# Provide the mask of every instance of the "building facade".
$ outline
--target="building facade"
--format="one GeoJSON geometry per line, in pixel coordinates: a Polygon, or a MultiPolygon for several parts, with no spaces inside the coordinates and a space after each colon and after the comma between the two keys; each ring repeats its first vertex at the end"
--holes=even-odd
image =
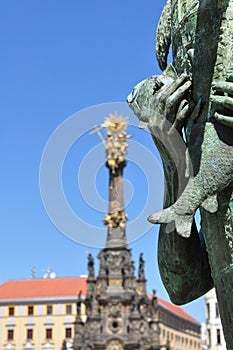
{"type": "Polygon", "coordinates": [[[222,327],[220,316],[219,312],[217,299],[215,289],[211,289],[205,296],[206,312],[206,323],[207,337],[207,341],[208,349],[211,350],[226,350],[226,345],[222,327]]]}
{"type": "Polygon", "coordinates": [[[157,316],[159,320],[160,336],[160,345],[164,344],[167,340],[170,350],[194,350],[201,349],[200,327],[200,323],[188,314],[181,308],[166,301],[160,298],[157,298],[158,305],[157,306],[157,316]]]}
{"type": "MultiPolygon", "coordinates": [[[[76,308],[77,294],[81,289],[84,296],[86,293],[86,278],[56,278],[54,279],[37,279],[10,281],[6,282],[0,286],[0,349],[5,350],[41,350],[46,349],[50,350],[61,349],[65,341],[67,349],[72,346],[74,333],[74,323],[76,316],[76,308]]],[[[81,317],[84,317],[85,309],[81,308],[81,317]]]]}
{"type": "Polygon", "coordinates": [[[207,329],[206,322],[202,322],[201,325],[201,350],[208,350],[207,339],[207,329]]]}

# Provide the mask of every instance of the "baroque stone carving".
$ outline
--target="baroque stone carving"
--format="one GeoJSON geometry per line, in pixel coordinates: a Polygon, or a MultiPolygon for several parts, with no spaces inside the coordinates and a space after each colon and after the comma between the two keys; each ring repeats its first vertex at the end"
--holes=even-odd
{"type": "Polygon", "coordinates": [[[123,350],[123,347],[120,341],[118,340],[113,340],[108,344],[107,349],[108,350],[123,350]]]}
{"type": "Polygon", "coordinates": [[[88,257],[88,271],[89,277],[94,277],[94,260],[91,254],[89,252],[88,257]]]}
{"type": "MultiPolygon", "coordinates": [[[[139,261],[139,271],[140,279],[136,279],[131,252],[127,244],[125,226],[120,224],[115,227],[108,228],[108,232],[106,244],[99,254],[100,264],[99,273],[97,277],[93,277],[93,270],[94,262],[92,257],[88,256],[88,267],[89,275],[87,281],[87,296],[84,302],[86,306],[87,316],[86,322],[82,323],[78,314],[75,323],[74,350],[85,350],[89,348],[111,350],[136,349],[142,350],[147,349],[155,350],[159,348],[159,327],[150,327],[151,321],[153,314],[149,305],[152,305],[152,301],[150,301],[146,292],[146,281],[144,271],[144,260],[141,254],[139,261]],[[145,311],[143,306],[145,303],[145,311]]],[[[122,176],[123,165],[118,161],[118,168],[113,168],[108,164],[110,178],[109,195],[110,201],[114,196],[115,190],[122,176]]],[[[122,211],[124,214],[123,191],[123,187],[119,186],[117,194],[120,199],[122,211]]],[[[113,129],[120,130],[117,126],[113,128],[111,123],[107,123],[113,129]]],[[[123,158],[123,160],[124,166],[127,164],[123,158]]],[[[113,203],[109,203],[110,210],[113,203]]],[[[114,117],[113,126],[116,120],[114,117]]],[[[153,321],[157,324],[157,320],[153,321]]]]}
{"type": "Polygon", "coordinates": [[[144,262],[145,264],[143,257],[143,253],[140,253],[139,260],[139,265],[138,278],[143,280],[144,278],[145,280],[144,266],[144,262]]]}

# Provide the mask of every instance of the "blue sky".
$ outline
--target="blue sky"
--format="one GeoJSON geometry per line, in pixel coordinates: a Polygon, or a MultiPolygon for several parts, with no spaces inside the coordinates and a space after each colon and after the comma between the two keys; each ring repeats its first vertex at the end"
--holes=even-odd
{"type": "MultiPolygon", "coordinates": [[[[78,276],[86,273],[86,255],[89,251],[96,257],[98,250],[87,245],[79,244],[68,238],[52,223],[43,205],[40,193],[39,172],[42,155],[49,139],[56,129],[73,115],[77,116],[80,126],[84,121],[85,113],[78,113],[86,108],[90,108],[93,115],[90,125],[95,125],[95,105],[113,102],[124,102],[135,84],[151,75],[159,73],[155,57],[154,41],[156,26],[165,1],[116,1],[39,0],[9,0],[1,2],[0,21],[0,72],[1,80],[0,87],[1,101],[0,110],[2,129],[0,140],[1,154],[1,267],[0,282],[10,279],[19,279],[30,278],[31,268],[35,267],[37,278],[42,277],[47,267],[51,267],[59,277],[66,276],[78,276]]],[[[67,154],[62,171],[62,185],[68,202],[73,211],[85,222],[102,229],[101,222],[105,211],[104,207],[107,197],[108,175],[107,170],[104,166],[104,150],[97,135],[91,137],[86,129],[78,141],[74,143],[67,154]],[[88,190],[91,185],[96,186],[98,194],[94,201],[99,210],[93,210],[93,205],[87,203],[85,196],[90,196],[86,191],[83,198],[79,188],[88,190]],[[98,169],[93,178],[89,172],[86,178],[79,170],[84,159],[92,164],[93,158],[98,169]],[[98,145],[99,159],[93,150],[98,145]]],[[[163,182],[160,162],[156,151],[147,133],[131,126],[129,130],[134,136],[135,145],[130,140],[128,166],[125,172],[127,212],[129,217],[129,222],[142,214],[144,202],[157,209],[162,205],[163,182]],[[153,170],[146,170],[130,151],[136,149],[139,144],[140,150],[149,156],[152,150],[155,163],[153,170]],[[154,185],[157,192],[155,200],[148,199],[148,182],[154,170],[154,185]],[[145,145],[148,151],[143,150],[145,145]]],[[[149,290],[156,289],[160,297],[169,300],[159,276],[156,257],[157,233],[158,229],[155,225],[145,234],[138,238],[145,230],[144,226],[137,225],[135,232],[136,240],[130,244],[136,265],[140,251],[144,252],[149,290]]],[[[188,312],[200,321],[204,321],[204,303],[202,298],[184,307],[188,312]]],[[[143,212],[142,220],[147,219],[143,212]]]]}

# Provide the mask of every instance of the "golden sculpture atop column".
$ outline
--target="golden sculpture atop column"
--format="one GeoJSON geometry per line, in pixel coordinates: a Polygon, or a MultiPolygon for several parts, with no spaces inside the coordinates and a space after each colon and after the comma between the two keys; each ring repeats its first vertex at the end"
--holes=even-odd
{"type": "Polygon", "coordinates": [[[124,205],[123,186],[122,175],[123,169],[126,165],[125,156],[127,152],[128,144],[126,140],[132,136],[126,133],[126,129],[128,124],[127,120],[121,115],[117,114],[110,114],[98,128],[97,126],[92,133],[97,132],[103,143],[105,147],[107,160],[106,164],[110,171],[109,194],[109,206],[108,211],[103,222],[109,229],[109,234],[112,234],[112,229],[119,227],[123,229],[127,220],[127,216],[124,211],[124,205]],[[106,138],[104,139],[100,131],[102,129],[106,129],[106,138]]]}
{"type": "Polygon", "coordinates": [[[92,132],[98,132],[101,139],[105,146],[107,159],[107,163],[114,173],[116,168],[118,168],[119,164],[124,161],[124,157],[127,152],[128,143],[125,140],[131,137],[131,135],[127,135],[126,130],[128,123],[126,119],[122,115],[114,114],[110,114],[109,117],[106,117],[104,123],[102,123],[100,127],[98,127],[92,132]],[[99,132],[102,128],[106,128],[107,135],[105,140],[99,132]]]}

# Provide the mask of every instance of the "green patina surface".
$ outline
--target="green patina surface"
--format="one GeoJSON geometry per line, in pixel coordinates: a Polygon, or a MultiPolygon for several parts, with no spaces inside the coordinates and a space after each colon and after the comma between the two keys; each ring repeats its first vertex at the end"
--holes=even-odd
{"type": "Polygon", "coordinates": [[[164,198],[164,209],[151,215],[148,220],[154,223],[160,223],[158,250],[158,260],[162,279],[172,301],[178,304],[186,303],[202,295],[215,285],[228,350],[233,348],[233,230],[233,53],[233,1],[195,0],[169,0],[164,9],[157,29],[156,46],[157,59],[163,72],[158,76],[151,77],[138,84],[128,98],[128,103],[143,124],[148,127],[162,158],[166,183],[164,198]],[[196,209],[200,209],[202,230],[204,238],[201,240],[196,228],[194,217],[196,209]],[[166,61],[171,44],[173,55],[173,65],[167,66],[166,61]]]}

